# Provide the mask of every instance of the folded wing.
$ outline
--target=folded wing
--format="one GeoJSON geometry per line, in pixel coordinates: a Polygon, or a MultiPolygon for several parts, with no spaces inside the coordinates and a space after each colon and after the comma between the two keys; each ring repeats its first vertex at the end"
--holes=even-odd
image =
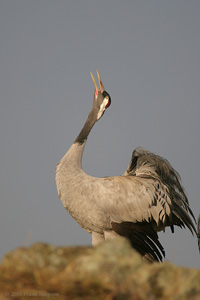
{"type": "Polygon", "coordinates": [[[197,233],[192,218],[195,220],[194,216],[189,206],[188,200],[184,190],[181,184],[179,175],[172,167],[168,161],[142,148],[136,148],[132,155],[131,161],[125,173],[121,176],[104,178],[103,184],[107,197],[100,198],[100,204],[111,217],[112,230],[123,236],[128,237],[134,247],[143,255],[147,253],[156,260],[161,260],[164,254],[164,250],[158,241],[157,231],[164,230],[168,225],[174,233],[174,226],[184,227],[188,227],[192,234],[197,233]]]}

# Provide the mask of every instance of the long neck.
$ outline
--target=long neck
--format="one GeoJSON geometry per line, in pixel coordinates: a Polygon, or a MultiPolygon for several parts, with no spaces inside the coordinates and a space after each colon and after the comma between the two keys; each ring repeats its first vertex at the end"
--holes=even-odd
{"type": "Polygon", "coordinates": [[[82,129],[76,139],[74,143],[78,143],[81,144],[85,143],[90,132],[96,121],[94,117],[94,113],[92,109],[91,112],[90,112],[86,121],[82,129]]]}
{"type": "Polygon", "coordinates": [[[82,129],[74,142],[68,151],[64,156],[58,166],[58,169],[62,169],[62,173],[70,173],[70,174],[74,171],[78,172],[77,171],[82,169],[82,163],[81,165],[82,160],[82,156],[87,139],[88,136],[90,132],[96,121],[93,110],[91,110],[85,123],[82,129]]]}

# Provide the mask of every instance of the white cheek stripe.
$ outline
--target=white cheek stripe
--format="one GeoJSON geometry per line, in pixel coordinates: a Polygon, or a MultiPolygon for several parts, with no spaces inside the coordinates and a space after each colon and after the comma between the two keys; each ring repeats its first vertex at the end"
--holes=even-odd
{"type": "Polygon", "coordinates": [[[101,105],[100,108],[99,112],[98,113],[97,118],[99,121],[100,116],[101,117],[103,113],[104,112],[109,100],[105,98],[104,99],[104,100],[101,105]]]}

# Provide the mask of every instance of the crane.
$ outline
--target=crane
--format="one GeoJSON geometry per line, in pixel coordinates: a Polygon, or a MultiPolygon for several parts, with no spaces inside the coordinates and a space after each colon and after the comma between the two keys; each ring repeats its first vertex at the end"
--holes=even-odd
{"type": "Polygon", "coordinates": [[[65,208],[84,230],[92,234],[92,245],[95,246],[103,242],[114,238],[118,236],[123,236],[128,239],[133,247],[149,262],[160,261],[165,257],[165,252],[163,247],[159,241],[158,232],[163,231],[166,227],[170,227],[173,234],[174,226],[187,227],[192,233],[197,235],[197,231],[194,225],[195,218],[189,205],[188,199],[180,181],[180,177],[167,160],[155,154],[140,147],[136,148],[132,154],[131,160],[126,171],[122,175],[118,176],[97,178],[89,175],[82,169],[82,156],[87,139],[90,132],[95,123],[102,117],[105,111],[111,105],[111,97],[105,90],[100,76],[97,69],[97,73],[99,84],[99,88],[92,73],[91,74],[95,89],[93,99],[93,106],[83,127],[72,145],[58,164],[56,170],[56,182],[58,194],[65,208]]]}

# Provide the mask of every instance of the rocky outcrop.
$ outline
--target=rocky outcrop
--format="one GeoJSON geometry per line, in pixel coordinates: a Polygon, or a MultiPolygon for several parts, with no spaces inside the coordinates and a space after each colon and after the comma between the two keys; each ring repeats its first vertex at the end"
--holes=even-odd
{"type": "Polygon", "coordinates": [[[110,242],[106,243],[96,248],[84,247],[59,247],[41,243],[38,243],[28,248],[19,248],[5,255],[0,266],[0,299],[42,299],[99,300],[154,300],[158,299],[167,300],[200,300],[200,270],[178,267],[167,262],[150,264],[145,263],[139,254],[132,249],[127,241],[123,239],[117,239],[110,242]]]}

